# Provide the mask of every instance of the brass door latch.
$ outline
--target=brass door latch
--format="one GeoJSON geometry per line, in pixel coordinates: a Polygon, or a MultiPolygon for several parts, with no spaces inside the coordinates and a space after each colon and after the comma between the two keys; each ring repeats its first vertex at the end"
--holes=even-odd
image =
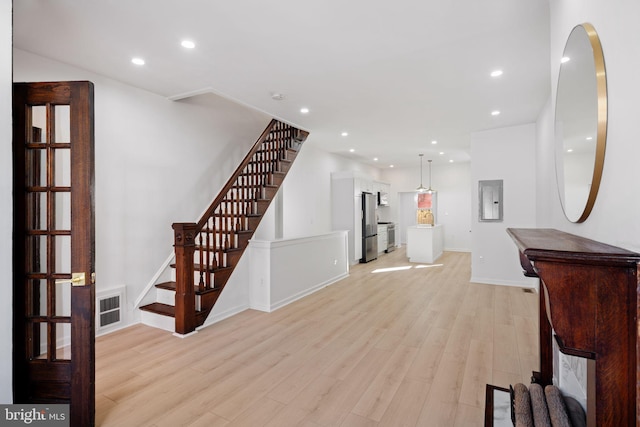
{"type": "MultiPolygon", "coordinates": [[[[71,279],[64,279],[56,280],[55,283],[58,284],[71,283],[72,286],[85,286],[86,284],[86,273],[82,272],[83,273],[72,273],[72,275],[71,279]]],[[[96,282],[95,281],[95,273],[92,273],[92,283],[96,282]]]]}

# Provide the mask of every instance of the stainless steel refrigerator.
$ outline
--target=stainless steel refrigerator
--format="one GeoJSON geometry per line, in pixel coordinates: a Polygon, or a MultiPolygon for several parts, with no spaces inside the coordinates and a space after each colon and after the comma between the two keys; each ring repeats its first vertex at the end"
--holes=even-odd
{"type": "Polygon", "coordinates": [[[377,258],[378,251],[377,238],[377,218],[376,214],[377,202],[377,196],[371,193],[363,192],[362,197],[362,257],[360,261],[362,264],[373,260],[377,258]]]}

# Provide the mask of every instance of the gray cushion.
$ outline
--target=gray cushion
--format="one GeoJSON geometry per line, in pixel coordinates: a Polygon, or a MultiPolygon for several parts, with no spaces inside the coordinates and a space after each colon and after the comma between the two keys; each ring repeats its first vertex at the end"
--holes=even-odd
{"type": "Polygon", "coordinates": [[[545,394],[549,413],[551,421],[553,427],[571,427],[564,401],[559,389],[555,386],[549,385],[545,387],[545,394]]]}
{"type": "Polygon", "coordinates": [[[534,427],[534,423],[531,410],[530,395],[528,388],[523,383],[519,383],[514,386],[514,405],[515,427],[534,427]]]}
{"type": "Polygon", "coordinates": [[[530,385],[529,390],[533,415],[535,427],[550,427],[552,426],[545,396],[544,390],[540,384],[534,383],[530,385]]]}

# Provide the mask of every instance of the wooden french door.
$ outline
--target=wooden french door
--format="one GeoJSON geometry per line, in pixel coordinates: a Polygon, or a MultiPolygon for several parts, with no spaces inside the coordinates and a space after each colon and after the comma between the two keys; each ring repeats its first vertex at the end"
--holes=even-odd
{"type": "Polygon", "coordinates": [[[52,82],[48,83],[15,83],[13,93],[14,247],[13,314],[13,386],[15,403],[66,403],[70,405],[71,426],[93,426],[95,416],[95,353],[94,340],[95,282],[94,181],[94,149],[93,84],[89,82],[52,82]]]}

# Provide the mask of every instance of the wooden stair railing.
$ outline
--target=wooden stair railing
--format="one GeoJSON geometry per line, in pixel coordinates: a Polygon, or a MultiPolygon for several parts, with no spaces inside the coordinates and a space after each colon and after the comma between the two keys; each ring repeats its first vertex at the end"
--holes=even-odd
{"type": "Polygon", "coordinates": [[[202,217],[197,223],[173,223],[174,241],[176,281],[164,283],[155,286],[166,289],[175,289],[175,307],[157,303],[150,304],[140,309],[175,317],[175,333],[188,334],[204,323],[248,244],[270,203],[275,196],[308,133],[273,119],[267,127],[202,217]]]}

